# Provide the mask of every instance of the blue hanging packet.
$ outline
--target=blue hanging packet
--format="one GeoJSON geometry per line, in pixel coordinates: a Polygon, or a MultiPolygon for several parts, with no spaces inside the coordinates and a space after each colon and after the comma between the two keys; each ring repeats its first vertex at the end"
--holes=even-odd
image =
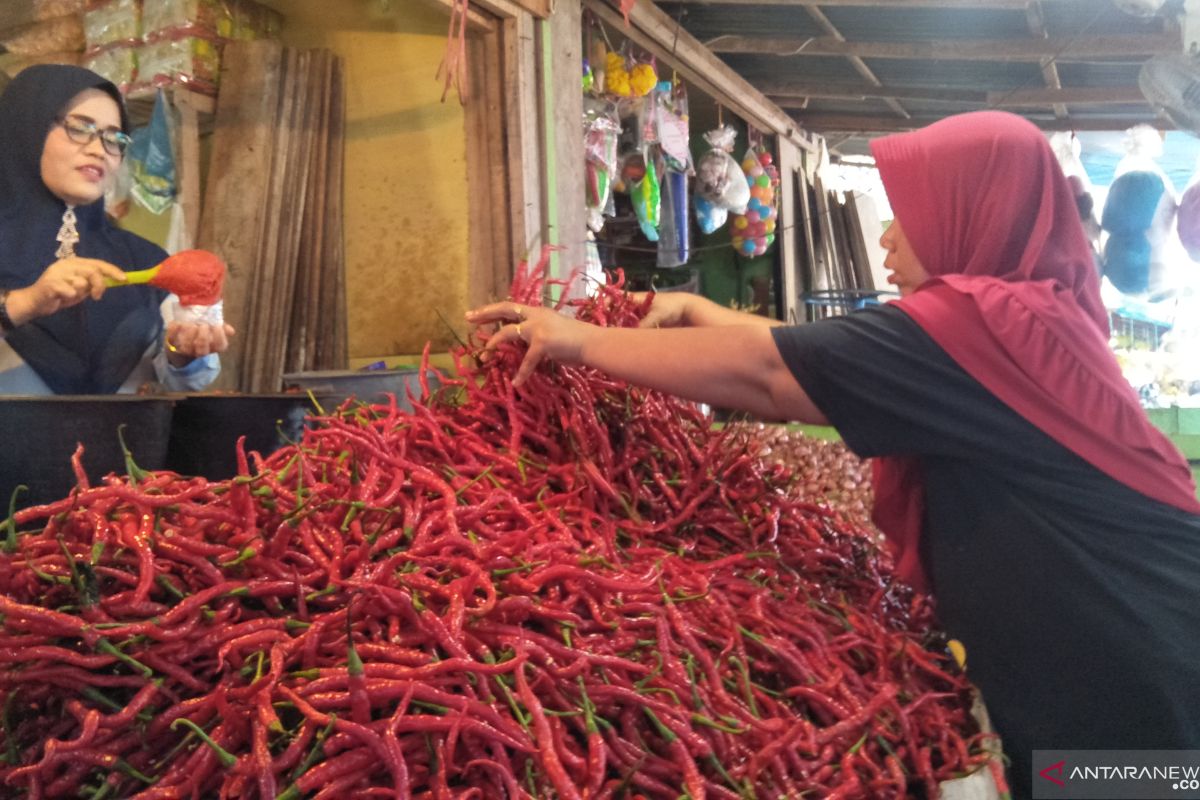
{"type": "Polygon", "coordinates": [[[164,92],[159,89],[150,122],[147,126],[135,130],[132,135],[133,141],[127,154],[133,179],[131,194],[137,202],[154,214],[160,214],[173,204],[176,193],[176,181],[175,162],[168,108],[164,92]]]}

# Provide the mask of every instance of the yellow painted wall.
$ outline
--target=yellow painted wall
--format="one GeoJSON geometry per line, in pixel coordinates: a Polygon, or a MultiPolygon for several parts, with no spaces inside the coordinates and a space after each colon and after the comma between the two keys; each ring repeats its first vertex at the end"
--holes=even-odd
{"type": "Polygon", "coordinates": [[[420,351],[429,339],[435,350],[446,350],[453,340],[437,313],[458,321],[465,310],[468,269],[467,181],[464,112],[454,96],[441,103],[441,84],[434,78],[445,48],[449,14],[418,0],[266,0],[286,17],[281,39],[290,47],[327,47],[344,58],[346,71],[347,123],[345,190],[345,228],[350,354],[353,363],[420,351]]]}

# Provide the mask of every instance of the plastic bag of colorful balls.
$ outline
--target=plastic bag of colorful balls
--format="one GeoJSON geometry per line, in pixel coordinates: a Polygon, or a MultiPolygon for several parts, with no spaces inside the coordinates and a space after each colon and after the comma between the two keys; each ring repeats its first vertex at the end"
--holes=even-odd
{"type": "Polygon", "coordinates": [[[752,147],[745,153],[741,165],[750,187],[750,199],[745,213],[732,215],[732,246],[741,254],[747,256],[762,256],[774,241],[778,213],[776,198],[779,182],[779,174],[773,163],[773,156],[762,147],[752,147]]]}

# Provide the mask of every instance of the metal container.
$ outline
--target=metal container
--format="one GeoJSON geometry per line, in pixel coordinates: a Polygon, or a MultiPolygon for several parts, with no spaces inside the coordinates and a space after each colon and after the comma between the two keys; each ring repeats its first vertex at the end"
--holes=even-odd
{"type": "Polygon", "coordinates": [[[29,488],[18,500],[19,508],[65,498],[77,483],[69,460],[79,443],[85,447],[82,462],[90,481],[94,486],[109,472],[125,473],[125,461],[118,436],[120,429],[137,465],[145,469],[162,469],[165,462],[174,401],[168,397],[123,395],[83,396],[60,395],[41,397],[0,397],[0,428],[3,432],[3,445],[0,449],[0,502],[7,513],[7,504],[16,486],[23,485],[29,488]]]}
{"type": "MultiPolygon", "coordinates": [[[[303,433],[306,417],[316,414],[317,410],[307,393],[293,392],[270,394],[191,394],[177,397],[166,460],[166,468],[187,475],[197,475],[213,480],[222,480],[237,474],[236,444],[239,437],[246,436],[245,452],[256,451],[265,457],[284,445],[300,440],[303,433]]],[[[327,409],[333,399],[318,394],[318,402],[327,409]]]]}
{"type": "MultiPolygon", "coordinates": [[[[420,379],[420,369],[416,368],[398,369],[327,371],[316,371],[284,374],[283,383],[285,389],[306,389],[327,397],[336,398],[336,403],[351,397],[364,402],[386,402],[386,395],[395,395],[398,407],[411,411],[411,404],[407,398],[407,391],[419,398],[421,394],[420,379]]],[[[426,375],[431,391],[441,386],[435,373],[431,369],[426,375]]]]}

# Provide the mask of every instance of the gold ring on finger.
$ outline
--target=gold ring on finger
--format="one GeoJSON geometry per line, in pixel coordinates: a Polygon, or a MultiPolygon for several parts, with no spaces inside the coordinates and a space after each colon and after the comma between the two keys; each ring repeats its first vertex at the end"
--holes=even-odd
{"type": "Polygon", "coordinates": [[[171,343],[169,339],[164,340],[165,346],[168,351],[172,353],[178,353],[179,351],[177,347],[171,343]]]}
{"type": "Polygon", "coordinates": [[[516,327],[516,331],[518,335],[518,339],[519,338],[523,340],[523,335],[521,329],[521,325],[517,323],[516,327]]]}

